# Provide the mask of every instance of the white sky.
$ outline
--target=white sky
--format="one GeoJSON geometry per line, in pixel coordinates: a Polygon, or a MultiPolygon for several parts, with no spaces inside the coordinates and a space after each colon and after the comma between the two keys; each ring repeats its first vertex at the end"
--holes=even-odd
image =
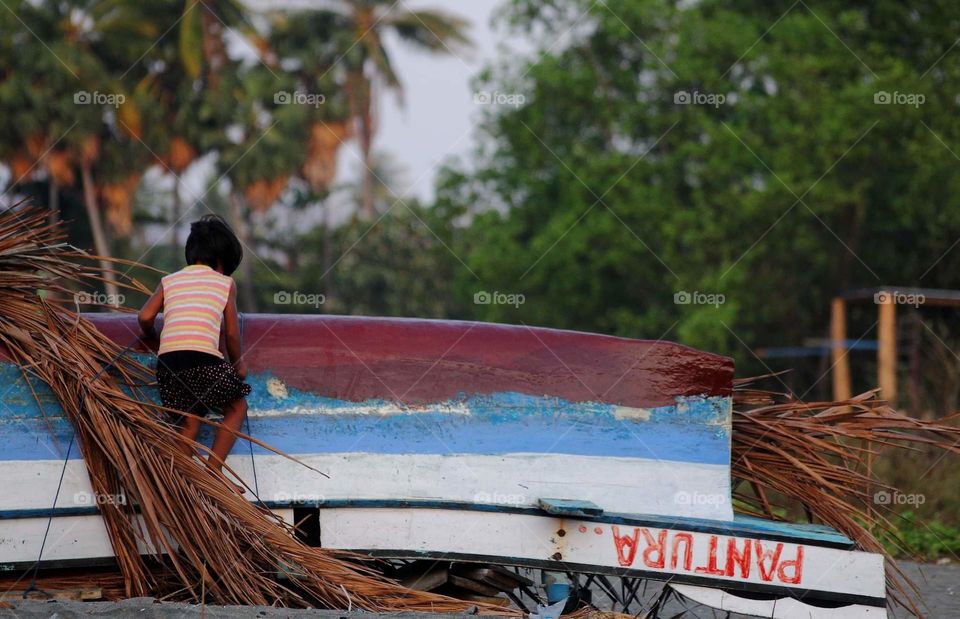
{"type": "MultiPolygon", "coordinates": [[[[477,73],[499,56],[498,46],[519,47],[515,41],[508,42],[502,30],[494,31],[490,22],[494,9],[510,0],[399,0],[399,7],[411,9],[440,9],[467,19],[471,24],[469,35],[475,44],[473,49],[453,55],[437,55],[417,51],[392,36],[386,41],[395,69],[405,89],[405,108],[400,108],[396,97],[388,93],[378,99],[379,125],[374,150],[385,152],[403,171],[394,188],[398,195],[432,200],[436,170],[450,156],[469,154],[474,141],[473,124],[479,121],[480,109],[474,102],[471,82],[477,73]]],[[[340,152],[337,180],[341,182],[358,178],[362,168],[359,152],[354,143],[340,152]]],[[[249,0],[248,5],[254,10],[265,8],[323,6],[323,1],[289,0],[274,3],[267,0],[249,0]]]]}
{"type": "MultiPolygon", "coordinates": [[[[471,81],[478,71],[495,59],[499,34],[491,30],[490,19],[494,8],[508,0],[425,1],[407,0],[410,8],[441,7],[469,19],[472,23],[470,35],[476,45],[469,53],[456,56],[441,56],[414,51],[394,39],[390,41],[396,69],[405,86],[406,106],[400,110],[394,97],[388,95],[380,100],[380,130],[377,146],[389,153],[406,168],[406,177],[399,185],[397,192],[427,199],[432,198],[435,172],[448,156],[469,153],[475,134],[472,127],[480,119],[480,111],[474,101],[471,81]]],[[[347,155],[341,160],[357,160],[347,155]]]]}

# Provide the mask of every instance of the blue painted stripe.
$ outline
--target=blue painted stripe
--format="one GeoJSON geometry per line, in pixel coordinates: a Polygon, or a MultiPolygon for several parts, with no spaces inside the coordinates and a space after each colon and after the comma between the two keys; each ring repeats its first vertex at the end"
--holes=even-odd
{"type": "MultiPolygon", "coordinates": [[[[627,457],[721,465],[729,464],[730,401],[726,398],[681,398],[676,404],[643,412],[619,410],[608,403],[573,403],[558,398],[512,393],[469,395],[414,410],[385,401],[348,402],[269,384],[271,375],[251,376],[253,391],[248,400],[252,414],[249,427],[255,437],[289,454],[333,453],[438,454],[497,455],[515,453],[546,453],[588,456],[627,457]],[[362,414],[362,411],[394,410],[391,414],[362,414]]],[[[0,413],[0,440],[4,446],[2,460],[61,459],[72,429],[43,385],[34,385],[44,402],[45,420],[41,415],[26,384],[14,367],[0,368],[0,386],[7,380],[18,381],[4,397],[0,413]],[[51,440],[49,425],[53,427],[57,441],[51,440]]],[[[241,441],[233,453],[246,453],[248,447],[241,441]]],[[[209,428],[200,439],[210,442],[209,428]]],[[[254,445],[254,453],[271,453],[254,445]]]]}

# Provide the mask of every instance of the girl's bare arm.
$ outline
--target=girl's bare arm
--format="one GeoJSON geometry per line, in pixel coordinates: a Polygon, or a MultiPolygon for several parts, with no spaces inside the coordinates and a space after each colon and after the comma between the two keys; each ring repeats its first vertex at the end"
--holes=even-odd
{"type": "Polygon", "coordinates": [[[142,332],[146,340],[157,340],[157,335],[155,325],[155,321],[157,316],[163,308],[164,301],[163,288],[162,284],[158,284],[156,289],[143,306],[138,314],[138,321],[142,332]]]}
{"type": "Polygon", "coordinates": [[[223,327],[225,335],[227,351],[230,361],[237,370],[240,375],[245,378],[246,372],[245,367],[241,359],[241,348],[239,324],[239,319],[236,304],[236,284],[232,281],[227,302],[224,311],[223,327]]]}

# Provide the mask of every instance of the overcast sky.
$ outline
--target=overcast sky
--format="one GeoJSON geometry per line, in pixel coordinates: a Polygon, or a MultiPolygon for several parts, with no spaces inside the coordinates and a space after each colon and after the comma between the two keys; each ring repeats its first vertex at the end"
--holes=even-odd
{"type": "MultiPolygon", "coordinates": [[[[416,51],[394,38],[388,40],[396,71],[405,87],[405,107],[401,109],[393,95],[382,96],[379,102],[380,124],[375,148],[386,152],[404,168],[404,175],[395,189],[398,194],[415,196],[426,199],[432,198],[435,173],[444,160],[452,155],[467,154],[471,148],[475,135],[471,125],[479,120],[480,110],[474,102],[471,81],[478,72],[497,57],[497,44],[507,44],[502,30],[493,30],[490,23],[493,10],[508,0],[402,0],[402,4],[412,8],[440,8],[467,18],[471,23],[470,36],[476,46],[469,52],[456,55],[436,55],[416,51]]],[[[355,178],[360,171],[358,153],[342,152],[340,162],[341,178],[355,178]]]]}

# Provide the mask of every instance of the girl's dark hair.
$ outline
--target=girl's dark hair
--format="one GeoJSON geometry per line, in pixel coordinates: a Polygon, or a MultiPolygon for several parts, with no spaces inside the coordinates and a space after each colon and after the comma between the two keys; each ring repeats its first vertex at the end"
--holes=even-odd
{"type": "Polygon", "coordinates": [[[219,267],[225,275],[232,275],[241,262],[243,254],[241,244],[231,229],[222,218],[216,215],[206,215],[199,220],[191,224],[191,230],[186,242],[185,251],[186,262],[190,265],[200,263],[205,264],[213,268],[219,267]]]}

